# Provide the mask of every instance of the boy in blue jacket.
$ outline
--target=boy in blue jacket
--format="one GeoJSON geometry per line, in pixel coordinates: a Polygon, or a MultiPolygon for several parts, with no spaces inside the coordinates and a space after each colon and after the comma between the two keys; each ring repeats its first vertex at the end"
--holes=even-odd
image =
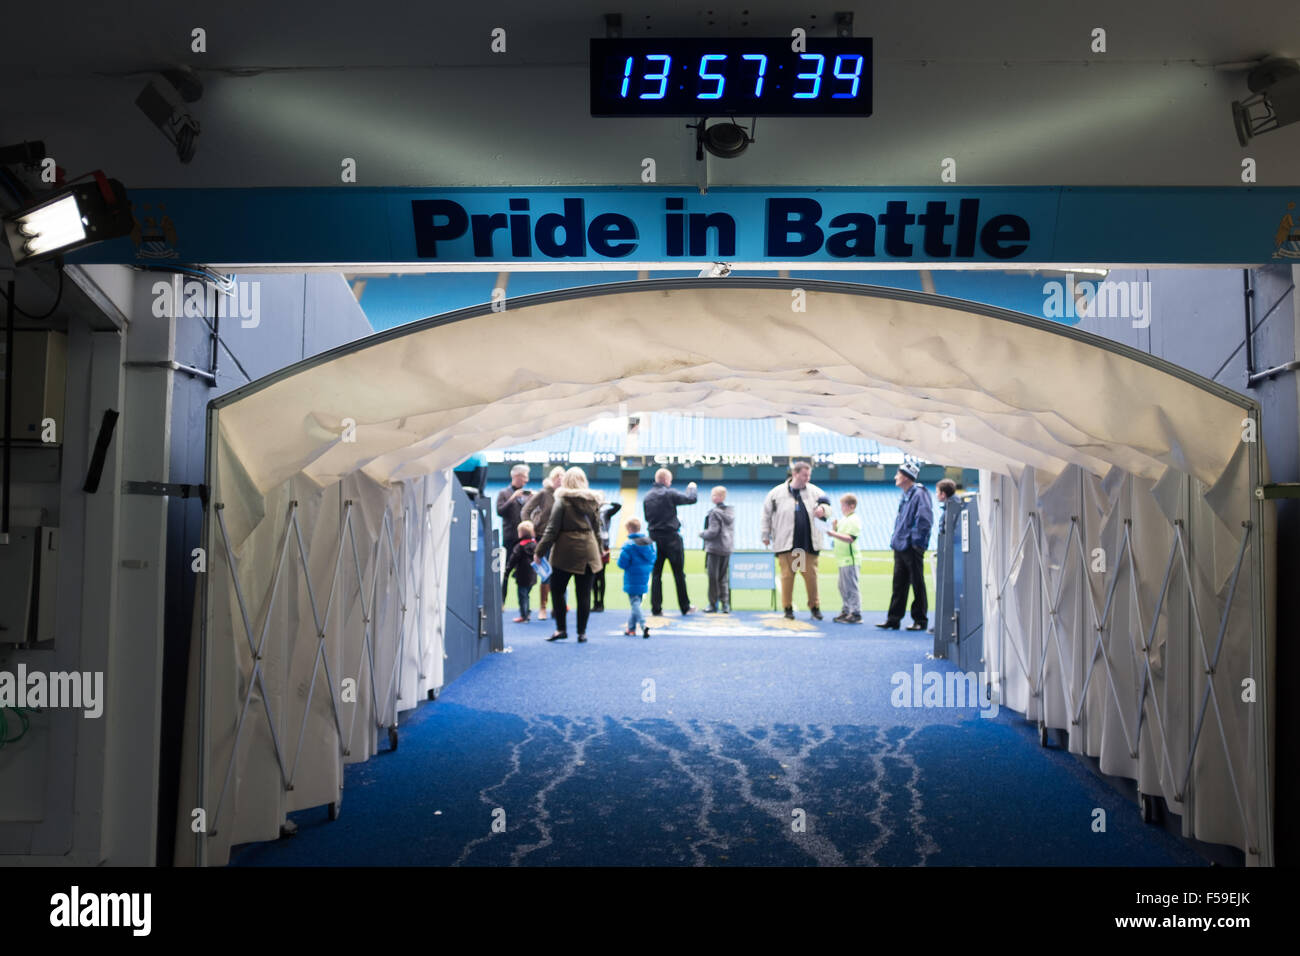
{"type": "Polygon", "coordinates": [[[628,537],[620,553],[618,564],[623,571],[623,588],[629,599],[631,610],[625,634],[634,637],[639,623],[643,639],[650,636],[641,607],[643,597],[648,588],[651,570],[656,562],[657,545],[641,531],[641,521],[633,517],[626,520],[628,537]]]}

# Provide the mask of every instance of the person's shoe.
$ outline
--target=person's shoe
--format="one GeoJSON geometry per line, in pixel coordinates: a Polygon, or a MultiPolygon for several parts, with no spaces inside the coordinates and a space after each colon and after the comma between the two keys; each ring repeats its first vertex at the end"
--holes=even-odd
{"type": "Polygon", "coordinates": [[[900,625],[896,622],[885,621],[883,622],[879,622],[875,625],[878,629],[893,630],[900,630],[900,625]]]}
{"type": "Polygon", "coordinates": [[[721,613],[726,614],[731,614],[731,609],[729,603],[724,603],[721,607],[721,613]]]}
{"type": "Polygon", "coordinates": [[[567,639],[567,633],[563,632],[555,632],[552,636],[546,639],[549,643],[550,642],[567,639]]]}
{"type": "Polygon", "coordinates": [[[914,623],[907,626],[905,630],[912,631],[926,631],[929,626],[925,623],[914,623]]]}
{"type": "Polygon", "coordinates": [[[650,631],[648,627],[643,628],[642,636],[644,640],[650,638],[650,631]]]}
{"type": "Polygon", "coordinates": [[[846,612],[842,612],[831,620],[836,623],[846,623],[849,616],[846,612]]]}
{"type": "Polygon", "coordinates": [[[657,617],[662,616],[662,609],[652,609],[651,615],[657,617]]]}
{"type": "Polygon", "coordinates": [[[538,620],[547,620],[547,614],[546,609],[542,608],[539,612],[538,616],[538,620]]]}
{"type": "Polygon", "coordinates": [[[690,606],[687,608],[682,610],[681,613],[682,616],[686,616],[690,614],[699,610],[696,606],[690,606]]]}
{"type": "Polygon", "coordinates": [[[577,643],[586,643],[588,638],[583,634],[577,634],[577,643]]]}
{"type": "Polygon", "coordinates": [[[790,620],[794,620],[795,616],[793,610],[790,606],[784,609],[784,618],[790,620]]]}
{"type": "Polygon", "coordinates": [[[603,603],[601,604],[597,604],[590,609],[594,613],[602,613],[605,609],[603,603]]]}
{"type": "Polygon", "coordinates": [[[709,614],[714,614],[719,612],[716,606],[710,605],[704,609],[704,613],[709,614]]]}
{"type": "Polygon", "coordinates": [[[820,607],[812,607],[810,611],[812,618],[816,620],[823,620],[823,616],[819,608],[820,607]]]}
{"type": "Polygon", "coordinates": [[[635,637],[636,633],[635,628],[627,628],[624,632],[626,636],[631,636],[635,637]]]}
{"type": "Polygon", "coordinates": [[[527,621],[529,618],[521,616],[513,619],[513,623],[522,623],[527,621]]]}
{"type": "Polygon", "coordinates": [[[862,623],[862,618],[860,612],[854,612],[846,618],[845,623],[854,624],[858,624],[862,623]]]}

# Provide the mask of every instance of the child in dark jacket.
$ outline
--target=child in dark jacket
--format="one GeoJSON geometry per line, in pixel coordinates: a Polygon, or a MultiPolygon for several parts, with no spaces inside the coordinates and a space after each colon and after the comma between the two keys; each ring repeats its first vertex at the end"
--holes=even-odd
{"type": "Polygon", "coordinates": [[[536,573],[532,568],[537,542],[534,536],[534,527],[531,521],[522,521],[517,525],[519,540],[508,557],[505,571],[506,577],[503,586],[503,598],[512,570],[516,581],[520,615],[514,619],[515,624],[530,621],[530,592],[536,580],[536,573]]]}
{"type": "Polygon", "coordinates": [[[657,545],[641,531],[641,521],[635,517],[626,520],[628,536],[619,556],[618,565],[624,572],[623,580],[624,590],[628,595],[631,611],[625,634],[635,636],[637,625],[641,626],[643,639],[650,636],[641,607],[643,597],[648,588],[651,570],[656,562],[657,545]]]}

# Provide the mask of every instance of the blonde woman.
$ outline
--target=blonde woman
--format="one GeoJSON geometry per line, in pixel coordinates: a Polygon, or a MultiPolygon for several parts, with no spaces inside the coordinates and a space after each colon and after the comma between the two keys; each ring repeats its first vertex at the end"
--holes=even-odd
{"type": "Polygon", "coordinates": [[[563,473],[562,485],[554,491],[554,503],[545,531],[537,544],[536,555],[549,559],[552,569],[550,582],[557,630],[548,640],[555,641],[566,639],[567,604],[565,594],[569,580],[573,579],[577,601],[577,638],[579,643],[586,642],[586,629],[591,607],[592,586],[596,572],[603,567],[601,539],[600,507],[603,502],[602,496],[588,487],[587,475],[581,468],[573,467],[563,473]]]}

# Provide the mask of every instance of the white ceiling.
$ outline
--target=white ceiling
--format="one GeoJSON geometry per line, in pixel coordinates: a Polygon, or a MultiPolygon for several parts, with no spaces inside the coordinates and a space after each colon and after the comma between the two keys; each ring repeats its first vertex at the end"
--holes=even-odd
{"type": "Polygon", "coordinates": [[[40,139],[70,176],[101,168],[131,187],[339,187],[341,158],[357,159],[359,186],[520,186],[636,184],[644,157],[655,157],[660,185],[937,186],[941,159],[954,157],[961,185],[1235,186],[1244,155],[1257,160],[1259,185],[1300,185],[1300,123],[1262,136],[1243,152],[1233,133],[1229,104],[1248,93],[1243,73],[1213,68],[1270,55],[1300,56],[1300,8],[1295,0],[1091,0],[1086,4],[1016,0],[995,4],[950,0],[908,5],[852,5],[856,34],[876,39],[874,113],[868,119],[764,119],[753,147],[738,159],[695,162],[694,136],[681,119],[594,119],[588,114],[587,39],[604,35],[604,13],[621,12],[625,35],[787,35],[793,25],[830,35],[837,4],[796,6],[777,0],[646,2],[620,9],[613,0],[562,3],[288,0],[191,5],[127,0],[123,3],[10,4],[3,17],[4,56],[0,58],[0,144],[40,139]],[[133,103],[149,71],[182,64],[198,70],[205,93],[191,108],[202,129],[196,159],[186,166],[133,103]],[[1096,26],[1107,30],[1107,53],[1092,54],[1089,37],[1096,26]],[[190,53],[190,30],[207,30],[207,53],[190,53]],[[490,30],[507,29],[507,52],[490,53],[490,30]]]}
{"type": "Polygon", "coordinates": [[[4,14],[6,41],[0,75],[57,75],[122,74],[178,62],[208,70],[265,70],[376,67],[443,67],[500,64],[503,58],[489,51],[488,34],[495,26],[507,29],[507,60],[514,65],[584,64],[587,38],[604,35],[604,13],[620,13],[625,36],[787,35],[793,26],[804,26],[813,35],[832,35],[835,11],[853,11],[856,35],[874,37],[879,61],[967,61],[1023,63],[1089,59],[1088,38],[1094,26],[1107,29],[1110,58],[1127,61],[1237,61],[1267,54],[1300,55],[1300,10],[1294,0],[1141,0],[1091,0],[1086,4],[1016,0],[993,3],[947,0],[890,6],[820,0],[797,5],[777,0],[646,2],[624,5],[615,0],[572,0],[562,3],[510,0],[488,4],[435,2],[415,4],[408,0],[229,2],[201,6],[129,0],[120,3],[10,3],[4,14]],[[189,53],[189,35],[194,26],[207,30],[208,53],[189,53]]]}

